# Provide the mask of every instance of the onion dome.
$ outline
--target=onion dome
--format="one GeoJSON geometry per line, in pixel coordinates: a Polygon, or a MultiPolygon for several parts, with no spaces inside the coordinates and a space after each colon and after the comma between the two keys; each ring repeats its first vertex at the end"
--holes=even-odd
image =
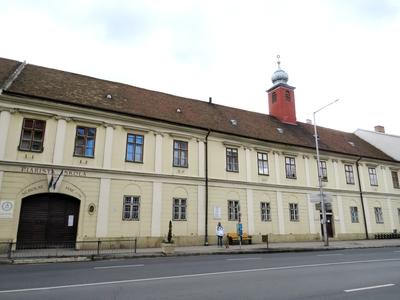
{"type": "Polygon", "coordinates": [[[283,70],[280,67],[280,59],[279,61],[280,56],[278,54],[277,56],[278,60],[277,62],[278,66],[278,70],[276,70],[273,74],[271,78],[273,85],[278,85],[276,84],[282,83],[287,84],[289,78],[287,73],[283,70]]]}

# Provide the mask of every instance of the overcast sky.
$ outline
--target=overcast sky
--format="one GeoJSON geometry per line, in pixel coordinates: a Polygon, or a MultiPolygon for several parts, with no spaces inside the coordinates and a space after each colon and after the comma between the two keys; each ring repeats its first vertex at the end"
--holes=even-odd
{"type": "Polygon", "coordinates": [[[50,67],[205,101],[211,96],[215,103],[268,114],[266,90],[272,86],[271,75],[277,69],[276,54],[281,56],[281,66],[289,75],[289,84],[295,87],[297,119],[303,122],[312,118],[313,112],[335,99],[341,100],[317,114],[317,125],[354,133],[357,128],[372,130],[376,124],[385,126],[386,133],[400,135],[400,88],[400,0],[269,0],[259,1],[211,0],[163,0],[157,1],[123,0],[67,0],[63,1],[37,0],[0,0],[0,56],[42,66],[50,67]]]}

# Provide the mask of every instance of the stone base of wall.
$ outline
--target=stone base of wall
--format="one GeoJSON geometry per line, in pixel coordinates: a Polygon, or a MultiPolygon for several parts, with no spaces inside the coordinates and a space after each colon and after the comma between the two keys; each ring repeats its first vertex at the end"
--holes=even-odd
{"type": "MultiPolygon", "coordinates": [[[[348,233],[346,234],[337,234],[335,240],[361,240],[366,239],[366,237],[365,233],[348,233]]],[[[371,239],[371,234],[370,237],[371,239]]]]}

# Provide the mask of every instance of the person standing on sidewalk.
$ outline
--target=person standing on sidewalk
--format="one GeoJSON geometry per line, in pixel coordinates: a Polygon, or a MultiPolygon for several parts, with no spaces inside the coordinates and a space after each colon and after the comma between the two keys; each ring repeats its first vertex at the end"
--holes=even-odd
{"type": "Polygon", "coordinates": [[[224,229],[221,224],[221,222],[218,222],[218,224],[216,228],[217,241],[218,247],[223,247],[223,242],[222,244],[224,233],[224,229]]]}

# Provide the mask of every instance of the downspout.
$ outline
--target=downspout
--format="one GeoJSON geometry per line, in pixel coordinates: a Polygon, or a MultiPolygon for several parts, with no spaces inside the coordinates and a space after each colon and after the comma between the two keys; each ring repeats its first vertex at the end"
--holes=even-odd
{"type": "Polygon", "coordinates": [[[208,129],[207,135],[205,137],[205,235],[204,246],[208,246],[209,245],[208,242],[208,138],[211,131],[211,129],[208,129]]]}
{"type": "Polygon", "coordinates": [[[363,157],[359,157],[359,158],[356,162],[357,174],[359,189],[360,196],[362,208],[363,214],[364,224],[366,237],[367,241],[369,238],[367,226],[365,210],[364,206],[364,202],[362,189],[361,185],[359,167],[359,162],[362,158],[363,157]]]}

